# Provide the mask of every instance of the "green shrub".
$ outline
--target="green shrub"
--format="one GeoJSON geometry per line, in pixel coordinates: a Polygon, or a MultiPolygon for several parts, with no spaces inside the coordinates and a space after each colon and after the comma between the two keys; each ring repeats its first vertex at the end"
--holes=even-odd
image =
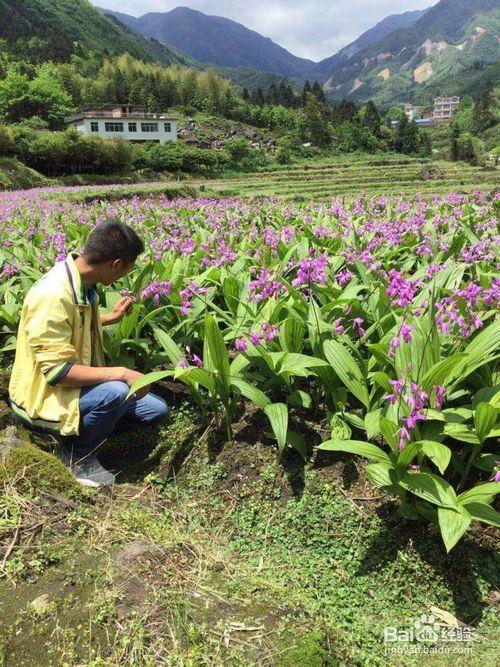
{"type": "Polygon", "coordinates": [[[236,138],[226,141],[224,144],[224,150],[226,150],[230,156],[232,162],[237,164],[248,158],[252,155],[253,151],[251,146],[248,141],[242,138],[236,138]]]}
{"type": "Polygon", "coordinates": [[[9,129],[2,125],[0,125],[0,156],[8,156],[13,155],[15,150],[14,139],[12,133],[9,129]]]}
{"type": "Polygon", "coordinates": [[[46,175],[51,176],[85,173],[99,173],[103,174],[119,171],[125,171],[131,168],[132,160],[133,146],[122,140],[106,140],[99,137],[85,138],[74,127],[61,132],[37,131],[25,126],[13,126],[16,139],[16,153],[27,165],[46,175]]]}

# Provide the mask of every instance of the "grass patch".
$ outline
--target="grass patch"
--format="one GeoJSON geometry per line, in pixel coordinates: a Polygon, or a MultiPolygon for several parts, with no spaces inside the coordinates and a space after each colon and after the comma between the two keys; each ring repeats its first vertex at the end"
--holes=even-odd
{"type": "MultiPolygon", "coordinates": [[[[1,637],[6,664],[43,665],[84,663],[95,667],[125,665],[275,665],[290,666],[418,664],[428,661],[440,665],[495,665],[498,618],[494,588],[499,566],[498,545],[491,530],[476,528],[447,556],[434,528],[396,518],[393,505],[384,497],[372,497],[361,464],[345,458],[318,458],[305,466],[290,452],[279,465],[274,448],[244,428],[232,444],[224,443],[191,407],[176,409],[168,426],[139,439],[130,436],[121,460],[127,463],[121,483],[113,489],[89,492],[65,505],[43,496],[43,487],[22,490],[6,483],[2,499],[6,521],[1,535],[4,554],[20,521],[24,526],[31,507],[53,519],[29,541],[30,530],[24,530],[6,562],[7,575],[0,578],[1,637]],[[387,658],[384,653],[383,629],[386,625],[407,628],[434,604],[476,628],[477,638],[469,656],[387,658]],[[46,593],[48,598],[42,617],[33,612],[32,601],[46,593]]],[[[113,438],[107,455],[117,460],[124,440],[113,438]]]]}

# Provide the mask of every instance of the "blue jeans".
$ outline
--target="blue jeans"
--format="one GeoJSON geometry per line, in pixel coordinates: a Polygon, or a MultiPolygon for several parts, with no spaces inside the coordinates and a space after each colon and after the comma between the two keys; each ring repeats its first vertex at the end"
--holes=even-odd
{"type": "Polygon", "coordinates": [[[96,385],[82,388],[79,401],[80,419],[79,435],[64,438],[66,448],[74,458],[80,459],[88,455],[92,455],[102,442],[110,436],[115,430],[122,431],[152,424],[162,419],[167,415],[169,408],[163,399],[154,394],[150,393],[138,400],[132,395],[129,399],[125,400],[129,390],[128,384],[120,381],[110,381],[96,385]]]}

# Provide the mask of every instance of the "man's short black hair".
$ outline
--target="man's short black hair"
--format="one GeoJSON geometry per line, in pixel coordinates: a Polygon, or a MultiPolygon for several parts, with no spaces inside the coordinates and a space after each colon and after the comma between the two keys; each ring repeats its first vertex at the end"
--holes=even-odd
{"type": "Polygon", "coordinates": [[[96,226],[90,234],[82,254],[86,257],[90,264],[98,264],[111,260],[120,259],[127,264],[133,262],[144,250],[144,245],[142,241],[132,228],[117,219],[109,219],[96,226]]]}

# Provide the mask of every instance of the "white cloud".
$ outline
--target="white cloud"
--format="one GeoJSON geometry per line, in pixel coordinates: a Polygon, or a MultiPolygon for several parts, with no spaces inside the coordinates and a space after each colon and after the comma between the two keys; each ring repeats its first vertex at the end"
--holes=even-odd
{"type": "Polygon", "coordinates": [[[137,16],[153,11],[167,12],[180,4],[205,13],[230,18],[270,38],[297,56],[318,60],[331,56],[388,15],[411,10],[422,9],[436,4],[437,0],[187,0],[185,2],[172,0],[92,0],[96,5],[137,16]]]}

